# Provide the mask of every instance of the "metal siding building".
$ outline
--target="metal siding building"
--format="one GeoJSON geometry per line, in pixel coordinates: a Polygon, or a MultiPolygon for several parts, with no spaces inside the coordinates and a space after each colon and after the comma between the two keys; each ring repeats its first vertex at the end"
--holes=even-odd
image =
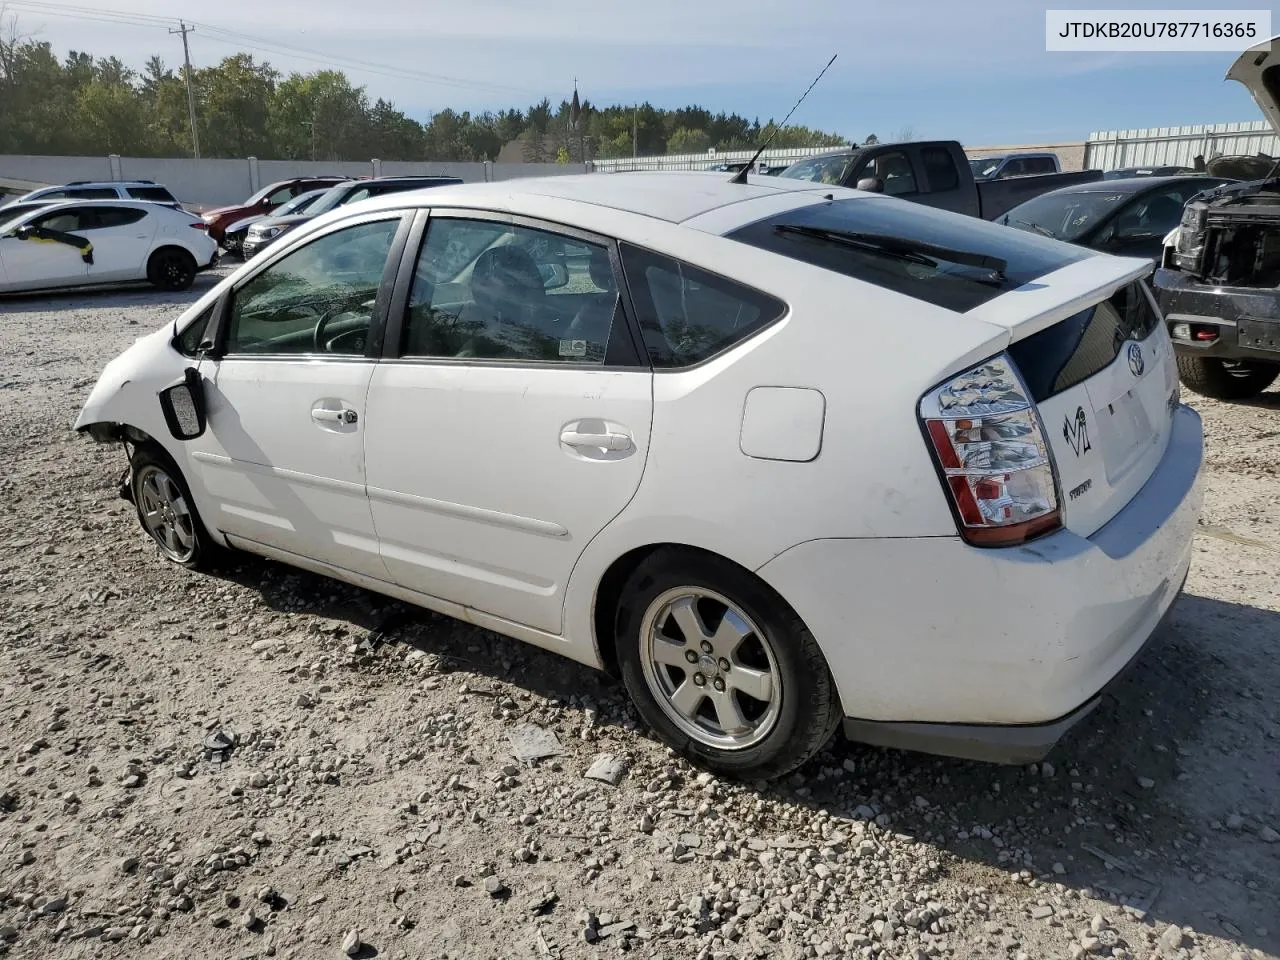
{"type": "Polygon", "coordinates": [[[1272,157],[1280,156],[1280,138],[1265,120],[1246,122],[1209,124],[1099,132],[1091,133],[1086,146],[1085,168],[1106,170],[1125,167],[1148,165],[1178,165],[1192,167],[1197,156],[1202,156],[1207,160],[1216,156],[1265,154],[1272,157]]]}

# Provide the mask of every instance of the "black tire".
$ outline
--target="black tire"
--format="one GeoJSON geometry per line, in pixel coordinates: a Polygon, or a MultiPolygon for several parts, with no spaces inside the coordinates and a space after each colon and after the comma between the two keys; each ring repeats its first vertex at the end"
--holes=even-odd
{"type": "MultiPolygon", "coordinates": [[[[622,589],[616,617],[617,652],[621,677],[637,709],[659,738],[691,761],[725,776],[746,780],[771,780],[784,776],[803,764],[829,742],[843,714],[834,682],[817,642],[796,613],[768,586],[744,570],[720,558],[684,549],[667,548],[654,552],[639,565],[622,589]],[[659,702],[662,680],[653,679],[657,670],[665,671],[669,679],[682,669],[691,683],[704,666],[654,665],[655,659],[645,652],[646,621],[665,608],[664,599],[683,589],[712,592],[736,605],[754,629],[739,646],[771,652],[768,670],[780,686],[780,704],[759,711],[772,719],[760,741],[730,748],[713,746],[682,728],[659,702]],[[650,675],[646,675],[645,659],[650,663],[650,675]],[[755,648],[757,632],[762,646],[755,648]]],[[[699,599],[699,619],[707,633],[718,602],[712,598],[699,599]]],[[[737,703],[740,719],[751,708],[765,705],[729,688],[727,695],[737,703]]],[[[694,695],[704,697],[698,709],[719,714],[710,698],[726,696],[714,693],[705,681],[694,695]]],[[[702,658],[715,670],[713,682],[723,683],[734,676],[731,663],[721,672],[713,655],[702,658]]],[[[662,635],[672,638],[668,626],[662,635]]]]}
{"type": "Polygon", "coordinates": [[[175,292],[184,291],[190,288],[194,282],[197,272],[197,265],[192,255],[182,248],[174,247],[163,247],[152,254],[148,262],[147,271],[148,281],[160,289],[175,292]]]}
{"type": "Polygon", "coordinates": [[[1254,398],[1268,388],[1280,373],[1280,362],[1253,360],[1227,360],[1211,357],[1178,355],[1176,360],[1180,378],[1189,389],[1208,397],[1221,400],[1242,400],[1254,398]]]}
{"type": "Polygon", "coordinates": [[[140,525],[166,559],[192,570],[208,570],[224,551],[210,537],[199,515],[189,488],[181,472],[171,458],[161,448],[147,445],[136,448],[130,460],[130,490],[140,525]],[[157,504],[156,493],[170,494],[170,514],[158,520],[150,516],[157,504]],[[166,537],[157,531],[157,526],[167,522],[171,515],[174,534],[166,537]],[[177,509],[171,491],[165,491],[166,484],[173,484],[182,506],[177,509]]]}

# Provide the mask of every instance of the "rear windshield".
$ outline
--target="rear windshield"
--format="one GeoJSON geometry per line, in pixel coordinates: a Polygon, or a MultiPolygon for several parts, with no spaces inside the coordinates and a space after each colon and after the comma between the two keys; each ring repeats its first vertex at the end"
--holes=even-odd
{"type": "Polygon", "coordinates": [[[1094,254],[1090,251],[974,218],[938,210],[926,206],[884,198],[860,198],[814,204],[760,221],[728,234],[730,238],[907,295],[956,312],[969,311],[1002,294],[1094,254]],[[779,227],[878,235],[1004,260],[1007,265],[1000,277],[988,268],[952,262],[934,252],[908,258],[857,247],[839,241],[785,230],[779,227]]]}
{"type": "Polygon", "coordinates": [[[146,201],[170,203],[177,201],[165,187],[153,186],[151,187],[127,187],[127,193],[133,198],[146,201]]]}

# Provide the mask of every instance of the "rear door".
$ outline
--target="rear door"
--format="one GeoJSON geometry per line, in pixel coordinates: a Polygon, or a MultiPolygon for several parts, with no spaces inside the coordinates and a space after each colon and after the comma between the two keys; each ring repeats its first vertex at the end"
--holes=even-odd
{"type": "Polygon", "coordinates": [[[421,246],[406,263],[393,304],[384,359],[375,370],[369,391],[366,442],[368,493],[384,562],[394,580],[406,588],[549,633],[560,633],[565,589],[573,566],[590,540],[624,508],[638,488],[648,449],[652,414],[652,372],[639,359],[618,292],[623,288],[613,245],[602,238],[535,221],[469,211],[433,211],[421,246]]]}
{"type": "Polygon", "coordinates": [[[157,217],[143,208],[119,206],[95,206],[86,210],[81,232],[93,245],[93,261],[89,266],[88,274],[89,282],[109,282],[145,278],[145,266],[157,228],[157,217]]]}

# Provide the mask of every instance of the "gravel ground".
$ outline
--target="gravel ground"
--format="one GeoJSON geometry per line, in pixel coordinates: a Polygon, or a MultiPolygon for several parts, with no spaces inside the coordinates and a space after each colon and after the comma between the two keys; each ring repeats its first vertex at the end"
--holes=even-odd
{"type": "Polygon", "coordinates": [[[1237,406],[1194,399],[1209,433],[1208,502],[1189,582],[1168,629],[1110,700],[1039,767],[1007,768],[836,744],[788,781],[767,787],[722,782],[675,759],[645,733],[617,685],[571,662],[342,584],[248,557],[216,576],[198,576],[161,561],[116,493],[123,454],[73,435],[68,426],[103,363],[192,298],[139,291],[0,301],[0,953],[13,957],[594,958],[629,952],[645,957],[1055,958],[1079,956],[1261,958],[1280,954],[1280,666],[1274,653],[1280,636],[1280,392],[1237,406]],[[510,737],[525,724],[554,732],[563,752],[530,766],[512,759],[510,737]],[[583,776],[605,754],[623,768],[616,786],[583,776]],[[219,753],[205,744],[220,732],[231,744],[219,753]]]}

